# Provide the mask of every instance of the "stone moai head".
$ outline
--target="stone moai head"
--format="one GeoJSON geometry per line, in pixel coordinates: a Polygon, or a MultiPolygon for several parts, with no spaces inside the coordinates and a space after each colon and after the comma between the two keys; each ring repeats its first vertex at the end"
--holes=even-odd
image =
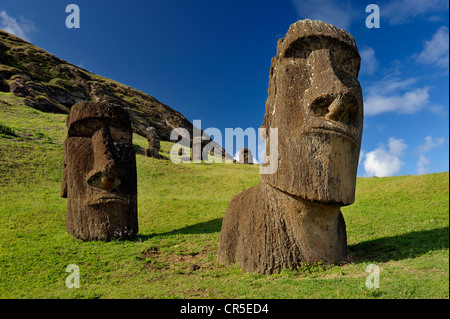
{"type": "Polygon", "coordinates": [[[146,130],[146,137],[149,143],[149,147],[150,146],[159,150],[160,148],[160,139],[155,128],[153,127],[147,127],[146,130]]]}
{"type": "MultiPolygon", "coordinates": [[[[275,173],[260,176],[265,182],[285,192],[308,200],[335,205],[348,205],[354,202],[356,176],[362,135],[363,119],[362,91],[357,78],[360,66],[360,57],[354,39],[349,33],[334,26],[320,21],[302,20],[291,25],[285,37],[278,41],[276,57],[272,58],[269,87],[269,94],[266,104],[266,111],[263,126],[269,133],[269,128],[278,128],[278,168],[275,173]]],[[[269,149],[270,135],[266,141],[266,148],[269,149]]]]}
{"type": "Polygon", "coordinates": [[[148,148],[145,153],[148,157],[160,158],[159,152],[160,148],[160,139],[155,128],[153,127],[147,127],[145,131],[146,132],[146,136],[148,143],[149,143],[148,148]]]}
{"type": "Polygon", "coordinates": [[[123,239],[132,237],[138,233],[137,208],[137,180],[135,151],[132,142],[132,132],[130,118],[126,110],[117,105],[104,102],[83,102],[73,105],[66,121],[68,135],[64,145],[64,163],[61,196],[67,198],[66,230],[75,237],[85,240],[109,240],[117,238],[123,239]]]}
{"type": "Polygon", "coordinates": [[[202,137],[200,136],[194,136],[192,142],[192,158],[194,163],[200,163],[202,159],[202,137]]]}
{"type": "Polygon", "coordinates": [[[248,148],[241,148],[239,151],[239,163],[244,164],[253,164],[253,157],[250,149],[248,148]]]}

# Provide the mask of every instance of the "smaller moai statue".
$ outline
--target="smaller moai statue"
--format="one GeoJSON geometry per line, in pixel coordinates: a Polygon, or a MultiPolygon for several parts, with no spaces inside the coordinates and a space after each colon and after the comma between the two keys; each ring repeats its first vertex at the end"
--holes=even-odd
{"type": "Polygon", "coordinates": [[[250,149],[246,148],[241,148],[239,152],[239,163],[242,164],[253,164],[253,157],[250,149]]]}
{"type": "Polygon", "coordinates": [[[193,163],[201,163],[202,159],[202,137],[194,137],[192,143],[193,147],[192,148],[192,157],[193,163]]]}
{"type": "Polygon", "coordinates": [[[147,157],[152,157],[158,159],[162,157],[159,155],[160,145],[160,139],[154,127],[147,127],[146,132],[146,137],[149,143],[148,149],[144,152],[147,157]]]}
{"type": "Polygon", "coordinates": [[[64,153],[63,176],[61,188],[61,196],[67,199],[66,229],[68,233],[77,238],[84,240],[99,240],[108,241],[114,239],[125,239],[133,237],[138,233],[137,204],[137,179],[135,150],[132,141],[132,134],[131,121],[127,111],[118,105],[105,102],[81,102],[72,106],[71,111],[66,120],[68,134],[64,144],[64,153]]]}

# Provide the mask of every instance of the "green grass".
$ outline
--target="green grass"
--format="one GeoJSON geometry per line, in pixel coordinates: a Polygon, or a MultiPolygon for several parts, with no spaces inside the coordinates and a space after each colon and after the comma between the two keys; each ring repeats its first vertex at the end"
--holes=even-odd
{"type": "MultiPolygon", "coordinates": [[[[156,160],[137,154],[139,234],[133,241],[85,242],[72,238],[65,231],[66,199],[60,198],[65,116],[39,112],[23,105],[22,100],[7,93],[0,93],[0,122],[12,130],[16,136],[0,135],[0,298],[300,298],[449,298],[449,235],[448,231],[449,173],[381,178],[358,178],[355,204],[342,209],[346,221],[348,236],[348,263],[332,266],[301,264],[296,270],[285,270],[278,274],[266,275],[244,273],[236,266],[223,266],[216,263],[216,254],[222,219],[231,198],[243,190],[259,183],[258,166],[231,164],[174,164],[168,160],[156,160]],[[380,268],[380,289],[368,289],[365,285],[368,264],[377,264],[380,268]],[[80,270],[80,288],[68,289],[65,284],[68,275],[65,271],[68,264],[77,264],[80,270]]],[[[137,150],[147,148],[147,140],[135,134],[134,141],[137,150]]],[[[172,143],[162,142],[161,154],[168,158],[172,143]]]]}
{"type": "Polygon", "coordinates": [[[17,136],[12,128],[8,127],[8,126],[1,123],[0,124],[0,135],[13,136],[17,136]]]}

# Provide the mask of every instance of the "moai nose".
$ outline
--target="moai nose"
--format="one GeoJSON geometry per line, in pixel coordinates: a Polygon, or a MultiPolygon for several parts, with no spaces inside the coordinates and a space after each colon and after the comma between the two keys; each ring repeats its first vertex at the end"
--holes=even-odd
{"type": "Polygon", "coordinates": [[[336,73],[331,51],[327,49],[313,51],[308,58],[311,86],[305,93],[305,100],[308,104],[309,110],[312,115],[318,117],[323,117],[330,120],[348,122],[349,114],[357,105],[356,98],[350,91],[349,87],[343,83],[336,73]]]}
{"type": "Polygon", "coordinates": [[[122,182],[124,173],[117,164],[117,156],[113,141],[108,127],[105,127],[95,133],[92,137],[92,141],[94,153],[94,168],[88,173],[87,182],[90,186],[109,191],[118,187],[122,182]]]}
{"type": "Polygon", "coordinates": [[[98,172],[93,174],[89,176],[88,181],[87,181],[89,185],[94,187],[109,191],[118,187],[121,183],[121,179],[117,177],[112,175],[110,172],[102,171],[103,172],[98,172]]]}
{"type": "Polygon", "coordinates": [[[349,93],[344,93],[342,94],[337,94],[334,99],[328,107],[328,112],[325,114],[325,118],[331,120],[343,122],[345,124],[350,124],[348,123],[351,119],[352,115],[357,107],[357,102],[356,98],[353,94],[349,93]]]}

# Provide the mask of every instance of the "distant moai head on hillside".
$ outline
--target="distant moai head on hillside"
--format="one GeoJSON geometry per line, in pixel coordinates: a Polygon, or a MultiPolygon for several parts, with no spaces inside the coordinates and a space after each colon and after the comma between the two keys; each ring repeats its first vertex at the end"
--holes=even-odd
{"type": "Polygon", "coordinates": [[[253,157],[250,149],[248,148],[241,148],[239,151],[239,163],[244,164],[253,164],[253,157]]]}
{"type": "Polygon", "coordinates": [[[61,196],[67,198],[66,230],[75,237],[85,240],[109,240],[118,238],[123,239],[132,237],[138,233],[137,208],[137,180],[135,151],[132,142],[132,132],[130,118],[126,110],[115,104],[104,102],[83,102],[73,105],[66,121],[68,135],[64,145],[64,163],[61,196]]]}
{"type": "MultiPolygon", "coordinates": [[[[357,78],[360,66],[360,57],[353,37],[347,32],[329,24],[320,21],[302,20],[291,25],[285,37],[279,40],[277,46],[277,54],[272,60],[269,85],[269,94],[266,104],[266,111],[262,127],[269,132],[269,128],[278,128],[278,170],[273,174],[262,175],[262,179],[269,184],[288,193],[305,199],[329,204],[348,205],[354,202],[356,175],[359,158],[363,123],[363,104],[361,88],[357,78]]],[[[270,147],[270,135],[266,140],[266,150],[270,147]]]]}
{"type": "Polygon", "coordinates": [[[148,148],[145,153],[147,157],[160,158],[159,152],[160,148],[160,138],[157,133],[156,129],[153,127],[147,127],[146,130],[146,137],[149,144],[148,148]]]}

